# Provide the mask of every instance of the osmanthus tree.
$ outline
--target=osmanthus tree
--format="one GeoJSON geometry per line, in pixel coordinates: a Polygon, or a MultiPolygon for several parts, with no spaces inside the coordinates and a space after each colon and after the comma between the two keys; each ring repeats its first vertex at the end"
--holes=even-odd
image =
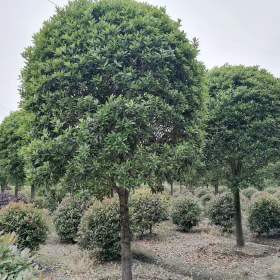
{"type": "Polygon", "coordinates": [[[22,106],[36,116],[33,129],[35,137],[25,152],[28,161],[28,178],[39,184],[64,184],[71,192],[81,188],[93,191],[99,198],[113,190],[118,194],[120,202],[121,231],[122,279],[132,279],[128,201],[130,190],[143,184],[153,186],[162,179],[160,170],[165,163],[166,154],[172,149],[184,154],[185,163],[191,162],[194,155],[198,156],[201,151],[203,136],[201,129],[204,111],[204,66],[196,59],[198,51],[180,29],[179,23],[172,20],[167,16],[165,10],[131,0],[107,0],[95,1],[82,0],[70,2],[65,8],[59,10],[49,21],[45,22],[40,32],[34,36],[34,44],[24,52],[26,64],[22,72],[22,106]]]}
{"type": "Polygon", "coordinates": [[[21,153],[21,149],[28,143],[28,135],[29,131],[28,128],[33,120],[30,114],[22,110],[11,113],[8,117],[6,117],[0,125],[0,177],[4,187],[9,183],[15,187],[15,195],[17,198],[20,187],[24,185],[25,179],[24,165],[24,161],[23,157],[21,153]]]}
{"type": "Polygon", "coordinates": [[[213,152],[212,157],[222,165],[224,166],[225,177],[233,193],[235,206],[236,218],[236,237],[238,246],[243,246],[244,242],[241,219],[240,200],[239,190],[249,181],[253,179],[257,172],[269,163],[279,159],[280,145],[280,81],[265,70],[255,67],[235,66],[226,65],[209,71],[208,78],[210,100],[209,109],[208,134],[208,145],[213,152]]]}

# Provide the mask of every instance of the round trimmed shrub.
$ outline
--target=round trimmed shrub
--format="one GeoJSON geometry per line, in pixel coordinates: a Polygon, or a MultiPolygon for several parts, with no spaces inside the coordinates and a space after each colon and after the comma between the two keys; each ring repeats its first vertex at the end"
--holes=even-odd
{"type": "Polygon", "coordinates": [[[42,211],[38,209],[34,208],[32,204],[12,203],[0,210],[0,232],[7,233],[12,233],[14,232],[17,236],[17,246],[21,249],[28,248],[31,250],[37,250],[39,247],[39,245],[45,242],[47,238],[48,227],[42,211]]]}
{"type": "Polygon", "coordinates": [[[246,198],[251,199],[253,195],[257,192],[258,192],[258,190],[252,187],[248,187],[250,188],[243,189],[241,193],[242,193],[242,196],[243,194],[246,198]]]}
{"type": "Polygon", "coordinates": [[[66,242],[73,243],[76,241],[78,229],[81,219],[86,208],[87,204],[81,199],[71,196],[66,196],[59,205],[54,214],[54,223],[56,231],[61,241],[66,242]]]}
{"type": "Polygon", "coordinates": [[[210,202],[210,201],[214,199],[214,195],[212,193],[208,193],[204,195],[203,195],[200,199],[202,206],[206,207],[210,202]]]}
{"type": "Polygon", "coordinates": [[[174,224],[178,226],[178,228],[182,230],[183,231],[188,232],[193,228],[191,227],[197,226],[200,220],[201,212],[202,212],[199,203],[195,197],[190,196],[188,197],[180,197],[174,200],[172,207],[171,213],[171,217],[174,224]]]}
{"type": "Polygon", "coordinates": [[[265,191],[258,191],[252,195],[251,200],[252,201],[254,201],[260,197],[266,196],[270,194],[269,193],[265,191]]]}
{"type": "Polygon", "coordinates": [[[273,197],[274,197],[279,200],[280,200],[280,190],[278,190],[274,193],[273,197]]]}
{"type": "Polygon", "coordinates": [[[278,191],[278,188],[274,187],[268,187],[270,188],[266,188],[265,191],[268,192],[268,193],[273,195],[274,194],[278,191]]]}
{"type": "Polygon", "coordinates": [[[205,195],[209,193],[210,193],[209,189],[208,189],[205,187],[201,188],[199,188],[195,191],[195,195],[199,198],[200,198],[205,195]]]}
{"type": "Polygon", "coordinates": [[[234,214],[235,214],[233,197],[231,193],[225,193],[217,196],[209,203],[208,210],[208,216],[210,220],[211,223],[217,226],[221,227],[224,232],[231,232],[234,224],[234,214]]]}
{"type": "Polygon", "coordinates": [[[88,210],[87,210],[82,218],[78,234],[78,243],[80,247],[87,250],[99,260],[102,261],[106,261],[118,259],[120,256],[120,225],[119,208],[118,201],[114,199],[108,199],[101,202],[96,200],[88,210]]]}
{"type": "Polygon", "coordinates": [[[278,229],[280,229],[280,202],[275,198],[271,195],[268,194],[266,195],[259,196],[256,200],[252,202],[249,209],[248,222],[251,232],[258,234],[258,235],[266,233],[267,235],[271,231],[278,229]]]}
{"type": "Polygon", "coordinates": [[[132,196],[130,203],[130,209],[131,225],[132,231],[141,236],[146,232],[152,233],[152,227],[156,224],[162,222],[168,218],[168,205],[166,199],[162,195],[158,194],[151,193],[148,189],[140,189],[135,192],[132,196]]]}

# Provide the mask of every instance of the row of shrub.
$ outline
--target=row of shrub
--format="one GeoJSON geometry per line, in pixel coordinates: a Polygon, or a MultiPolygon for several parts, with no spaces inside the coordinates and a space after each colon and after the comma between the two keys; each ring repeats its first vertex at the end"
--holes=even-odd
{"type": "MultiPolygon", "coordinates": [[[[76,197],[66,196],[59,205],[53,216],[56,230],[62,242],[77,242],[81,248],[88,250],[100,260],[111,260],[119,257],[120,251],[120,224],[118,199],[107,199],[102,202],[96,200],[90,203],[84,199],[76,197]]],[[[199,199],[190,194],[173,199],[171,204],[170,197],[158,194],[152,194],[149,190],[139,189],[131,197],[130,202],[131,228],[132,235],[136,238],[141,237],[147,233],[152,233],[154,225],[165,220],[170,216],[173,222],[180,230],[188,232],[195,226],[199,224],[203,210],[199,199]]],[[[17,238],[18,249],[28,248],[35,251],[47,238],[47,223],[42,211],[29,204],[15,203],[0,210],[0,231],[7,233],[16,232],[17,238]]],[[[267,233],[280,229],[280,202],[269,194],[258,195],[251,204],[248,213],[248,224],[251,231],[257,234],[267,233]]],[[[231,232],[234,224],[234,209],[232,195],[226,192],[209,199],[207,202],[206,213],[211,223],[221,227],[223,231],[231,232]]],[[[206,197],[206,192],[200,198],[206,197]]]]}

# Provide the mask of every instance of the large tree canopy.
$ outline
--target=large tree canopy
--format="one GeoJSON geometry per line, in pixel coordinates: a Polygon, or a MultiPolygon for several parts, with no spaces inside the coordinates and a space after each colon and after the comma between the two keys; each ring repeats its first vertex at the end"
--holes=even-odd
{"type": "MultiPolygon", "coordinates": [[[[204,90],[203,79],[204,67],[196,58],[198,51],[180,29],[179,23],[172,20],[166,15],[165,10],[131,0],[95,1],[80,0],[71,2],[43,25],[41,31],[34,36],[34,44],[24,52],[26,64],[22,72],[22,104],[26,110],[33,112],[35,117],[34,133],[36,137],[25,152],[29,159],[28,174],[30,180],[42,185],[47,182],[52,184],[63,183],[72,190],[81,187],[91,189],[100,194],[114,188],[119,194],[122,208],[127,202],[127,190],[143,183],[153,186],[161,179],[159,170],[164,163],[164,159],[172,149],[184,165],[191,164],[200,153],[203,135],[202,131],[204,90]]],[[[124,217],[127,210],[124,206],[121,213],[124,217]]]]}
{"type": "Polygon", "coordinates": [[[254,67],[234,66],[226,65],[219,68],[215,68],[209,72],[208,79],[210,100],[209,105],[209,116],[207,146],[210,152],[210,157],[214,163],[218,162],[226,174],[227,181],[239,200],[239,189],[256,175],[258,171],[264,167],[270,162],[279,160],[280,146],[280,81],[265,70],[254,67]]]}

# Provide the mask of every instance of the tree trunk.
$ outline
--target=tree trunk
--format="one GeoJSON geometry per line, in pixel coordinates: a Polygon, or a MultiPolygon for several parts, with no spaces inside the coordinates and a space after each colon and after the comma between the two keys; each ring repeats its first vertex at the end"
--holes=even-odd
{"type": "Polygon", "coordinates": [[[170,193],[172,197],[174,192],[173,187],[173,183],[170,184],[171,187],[170,192],[170,193]]]}
{"type": "Polygon", "coordinates": [[[240,194],[239,189],[235,189],[237,190],[234,190],[234,200],[235,214],[236,232],[236,239],[237,245],[238,247],[242,247],[245,245],[243,233],[242,224],[241,206],[240,203],[240,194]]]}
{"type": "Polygon", "coordinates": [[[35,197],[35,187],[32,183],[31,188],[31,200],[34,201],[35,197]]]}
{"type": "Polygon", "coordinates": [[[4,193],[6,187],[4,183],[2,186],[1,184],[1,193],[4,193]]]}
{"type": "Polygon", "coordinates": [[[16,185],[15,188],[15,197],[18,198],[19,190],[19,186],[16,185]]]}
{"type": "Polygon", "coordinates": [[[182,192],[182,185],[180,183],[179,188],[180,186],[180,195],[182,192]]]}
{"type": "Polygon", "coordinates": [[[121,230],[121,258],[122,276],[122,280],[132,280],[132,264],[131,243],[131,238],[129,220],[129,210],[128,205],[129,191],[123,188],[117,188],[117,192],[119,197],[120,204],[120,208],[121,230]]]}
{"type": "Polygon", "coordinates": [[[214,184],[214,192],[216,196],[219,192],[219,186],[217,182],[214,184]]]}

